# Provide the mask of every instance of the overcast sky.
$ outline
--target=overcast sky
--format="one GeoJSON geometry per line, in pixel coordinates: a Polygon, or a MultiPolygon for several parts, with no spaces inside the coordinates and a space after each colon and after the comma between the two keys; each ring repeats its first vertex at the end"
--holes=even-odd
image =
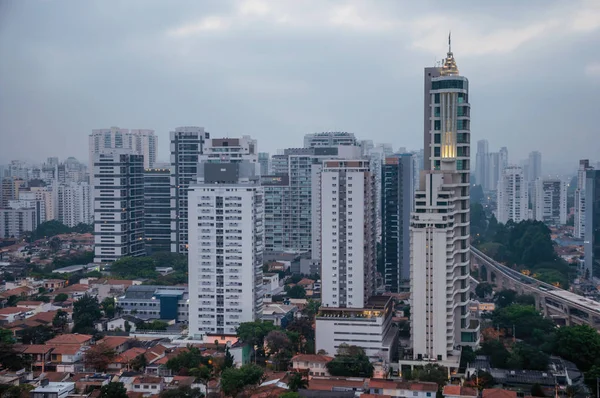
{"type": "Polygon", "coordinates": [[[0,164],[14,159],[41,160],[49,156],[74,156],[87,163],[87,136],[94,127],[153,128],[159,137],[159,159],[168,160],[168,133],[172,128],[184,125],[204,126],[214,137],[250,135],[258,139],[259,150],[273,153],[280,148],[301,146],[304,133],[338,130],[356,133],[356,137],[415,149],[422,148],[423,68],[446,56],[448,31],[452,29],[452,46],[461,74],[470,79],[473,153],[478,139],[488,138],[491,151],[507,145],[511,162],[517,162],[533,149],[542,151],[547,172],[551,164],[576,168],[577,158],[600,159],[600,0],[508,0],[492,2],[470,1],[337,1],[317,0],[182,1],[134,0],[66,1],[0,0],[0,164]]]}

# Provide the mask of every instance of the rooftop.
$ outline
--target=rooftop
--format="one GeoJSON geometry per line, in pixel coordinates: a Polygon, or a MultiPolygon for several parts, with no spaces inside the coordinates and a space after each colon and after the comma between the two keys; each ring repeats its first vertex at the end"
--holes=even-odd
{"type": "Polygon", "coordinates": [[[93,339],[91,335],[77,334],[64,334],[56,337],[52,339],[47,341],[46,344],[50,345],[54,345],[73,344],[80,345],[89,341],[93,339]]]}

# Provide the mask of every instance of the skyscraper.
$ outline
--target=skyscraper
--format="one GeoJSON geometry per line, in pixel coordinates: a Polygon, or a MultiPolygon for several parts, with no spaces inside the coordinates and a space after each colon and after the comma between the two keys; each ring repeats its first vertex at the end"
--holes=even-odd
{"type": "Polygon", "coordinates": [[[584,243],[585,267],[589,277],[598,277],[600,274],[600,170],[586,170],[585,193],[586,197],[585,201],[586,205],[585,222],[585,238],[584,243]]]}
{"type": "Polygon", "coordinates": [[[265,152],[262,152],[258,153],[258,160],[260,167],[260,174],[261,176],[270,174],[270,157],[269,153],[265,152]]]}
{"type": "Polygon", "coordinates": [[[92,201],[90,199],[93,189],[88,183],[84,182],[77,183],[75,182],[71,182],[64,184],[56,185],[57,195],[57,204],[58,220],[69,227],[73,227],[80,223],[91,224],[93,217],[93,210],[91,206],[92,201]]]}
{"type": "Polygon", "coordinates": [[[134,129],[130,130],[117,127],[112,127],[108,129],[94,129],[89,137],[89,150],[90,162],[89,171],[93,170],[93,164],[94,154],[109,152],[113,149],[127,149],[132,153],[144,156],[144,167],[148,168],[153,166],[156,160],[157,148],[157,140],[153,130],[143,129],[134,129]]]}
{"type": "Polygon", "coordinates": [[[190,335],[200,339],[205,335],[236,335],[236,329],[241,323],[254,321],[262,315],[262,274],[264,239],[263,231],[264,225],[263,190],[259,182],[256,164],[248,159],[256,159],[255,146],[243,153],[238,150],[250,141],[239,138],[212,139],[206,144],[216,153],[220,147],[225,154],[222,161],[203,154],[198,172],[198,182],[191,185],[189,193],[189,277],[190,299],[189,311],[190,317],[190,335]]]}
{"type": "Polygon", "coordinates": [[[170,184],[171,172],[169,168],[149,168],[144,170],[144,229],[146,252],[150,254],[157,252],[169,252],[171,249],[171,195],[170,184]]]}
{"type": "Polygon", "coordinates": [[[499,165],[500,171],[505,169],[509,164],[509,156],[507,147],[501,147],[501,148],[499,152],[499,165]]]}
{"type": "Polygon", "coordinates": [[[534,212],[533,216],[535,220],[541,221],[547,224],[556,226],[561,225],[565,225],[567,221],[567,185],[565,181],[558,179],[550,179],[538,178],[535,183],[533,210],[534,212]]]}
{"type": "Polygon", "coordinates": [[[529,173],[527,177],[529,182],[535,182],[538,178],[542,176],[542,154],[538,151],[533,151],[529,153],[528,163],[529,169],[528,171],[529,173]]]}
{"type": "Polygon", "coordinates": [[[488,155],[486,165],[486,182],[487,186],[483,188],[488,191],[496,191],[498,188],[498,182],[502,173],[503,169],[501,168],[500,153],[498,152],[489,152],[488,155]]]}
{"type": "Polygon", "coordinates": [[[419,188],[415,196],[415,210],[412,214],[410,231],[411,237],[411,335],[413,360],[447,360],[451,358],[458,360],[458,353],[454,351],[457,345],[477,345],[479,340],[479,324],[469,320],[469,292],[470,242],[469,238],[470,140],[470,112],[468,80],[460,75],[450,48],[442,67],[435,70],[425,68],[425,105],[425,115],[426,171],[422,174],[419,188]]]}
{"type": "Polygon", "coordinates": [[[209,134],[201,127],[187,126],[189,127],[179,127],[170,132],[171,173],[171,252],[186,254],[188,249],[188,188],[191,182],[196,182],[199,157],[203,150],[204,141],[209,138],[209,134]]]}
{"type": "Polygon", "coordinates": [[[593,170],[589,163],[589,160],[585,159],[579,161],[579,165],[577,182],[577,186],[574,195],[574,237],[580,239],[584,239],[585,235],[585,214],[586,208],[585,201],[586,197],[585,192],[586,174],[587,170],[593,170]]]}
{"type": "Polygon", "coordinates": [[[498,184],[497,209],[497,222],[506,223],[510,220],[516,223],[529,219],[529,194],[528,185],[521,167],[512,165],[505,168],[498,184]]]}
{"type": "Polygon", "coordinates": [[[143,155],[132,154],[131,150],[115,149],[110,153],[99,153],[94,155],[93,181],[94,215],[94,231],[95,253],[94,262],[111,262],[125,256],[145,256],[144,239],[144,210],[143,155]]]}
{"type": "Polygon", "coordinates": [[[386,157],[382,172],[381,212],[382,216],[382,245],[384,269],[384,282],[387,290],[396,293],[410,290],[410,215],[413,208],[414,188],[413,183],[414,165],[413,154],[401,154],[390,157],[386,157]]]}
{"type": "Polygon", "coordinates": [[[479,140],[477,143],[476,164],[475,177],[477,184],[482,185],[480,186],[485,189],[489,186],[486,183],[487,177],[488,149],[489,144],[487,140],[479,140]]]}

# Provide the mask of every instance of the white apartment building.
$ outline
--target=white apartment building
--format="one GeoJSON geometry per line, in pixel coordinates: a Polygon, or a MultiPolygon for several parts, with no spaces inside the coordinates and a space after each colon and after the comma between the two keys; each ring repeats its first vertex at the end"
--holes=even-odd
{"type": "Polygon", "coordinates": [[[321,133],[306,134],[304,137],[304,148],[319,147],[328,147],[344,145],[348,145],[355,146],[359,145],[354,135],[355,134],[344,132],[325,132],[321,133]]]}
{"type": "Polygon", "coordinates": [[[449,361],[458,363],[458,347],[464,345],[477,346],[479,341],[479,324],[469,318],[470,223],[469,191],[470,185],[470,112],[468,79],[460,75],[450,48],[441,68],[425,68],[425,143],[429,145],[426,171],[421,175],[420,185],[415,195],[415,210],[411,216],[411,261],[410,268],[412,361],[449,361]]]}
{"type": "Polygon", "coordinates": [[[144,212],[143,180],[144,176],[143,156],[131,153],[126,150],[113,150],[113,153],[102,153],[94,155],[95,159],[93,172],[94,176],[93,200],[94,206],[94,230],[95,252],[94,262],[111,262],[125,256],[140,256],[145,255],[143,218],[144,212]]]}
{"type": "Polygon", "coordinates": [[[135,154],[144,156],[144,168],[153,168],[156,161],[157,151],[157,139],[153,130],[143,129],[122,129],[118,127],[112,127],[108,129],[94,129],[89,137],[89,154],[90,164],[89,171],[93,170],[93,163],[94,155],[108,151],[109,152],[113,149],[126,149],[135,154]]]}
{"type": "Polygon", "coordinates": [[[512,219],[516,224],[529,218],[529,205],[528,184],[525,178],[522,167],[511,165],[504,169],[501,177],[498,183],[498,191],[497,218],[498,222],[505,223],[512,219]]]}
{"type": "Polygon", "coordinates": [[[321,258],[322,280],[322,305],[327,307],[352,308],[364,308],[366,301],[374,294],[376,261],[375,246],[375,188],[374,176],[370,172],[370,160],[325,160],[323,164],[323,169],[320,175],[321,195],[321,228],[322,250],[321,258]]]}
{"type": "Polygon", "coordinates": [[[51,186],[41,187],[30,187],[31,192],[35,194],[36,200],[42,201],[44,205],[45,216],[42,222],[47,221],[54,220],[58,219],[58,206],[57,187],[55,183],[51,186]]]}
{"type": "Polygon", "coordinates": [[[565,225],[567,221],[567,185],[565,181],[558,179],[548,179],[538,178],[535,183],[534,193],[535,195],[533,207],[535,220],[541,221],[549,225],[565,225]]]}
{"type": "Polygon", "coordinates": [[[586,207],[585,202],[585,193],[586,171],[594,169],[590,165],[588,159],[584,159],[579,162],[577,185],[574,195],[574,237],[580,239],[584,239],[585,235],[585,211],[586,207]]]}
{"type": "Polygon", "coordinates": [[[22,236],[24,232],[33,231],[39,226],[38,219],[38,214],[35,207],[29,207],[27,208],[0,208],[0,238],[12,238],[10,237],[18,238],[22,236]]]}
{"type": "Polygon", "coordinates": [[[235,335],[237,327],[244,322],[250,322],[260,318],[262,312],[263,290],[263,276],[262,272],[264,239],[263,230],[263,189],[259,183],[255,164],[248,162],[224,163],[204,163],[200,164],[198,182],[190,187],[188,203],[189,241],[188,259],[189,263],[189,334],[195,338],[202,338],[206,335],[235,335]]]}
{"type": "Polygon", "coordinates": [[[90,184],[83,182],[77,183],[72,182],[57,186],[58,206],[58,220],[69,227],[73,227],[80,223],[88,224],[92,224],[93,215],[90,197],[90,184]]]}

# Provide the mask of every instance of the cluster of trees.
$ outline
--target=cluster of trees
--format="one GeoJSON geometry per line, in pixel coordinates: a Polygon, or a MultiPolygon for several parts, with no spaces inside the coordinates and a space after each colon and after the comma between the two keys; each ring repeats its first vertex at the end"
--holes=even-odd
{"type": "Polygon", "coordinates": [[[73,319],[74,325],[72,331],[73,333],[90,334],[95,334],[96,330],[94,327],[94,323],[102,318],[102,313],[100,305],[97,298],[86,294],[74,303],[73,308],[73,319]]]}
{"type": "Polygon", "coordinates": [[[337,353],[334,358],[326,365],[329,373],[333,376],[354,377],[372,377],[374,368],[369,359],[362,348],[345,344],[341,344],[338,349],[337,353]]]}
{"type": "Polygon", "coordinates": [[[81,223],[72,228],[65,225],[59,221],[55,220],[51,220],[39,224],[35,231],[30,232],[26,233],[26,239],[30,242],[40,239],[45,238],[50,238],[57,235],[71,233],[93,233],[93,225],[90,225],[81,223]]]}
{"type": "Polygon", "coordinates": [[[151,256],[143,257],[125,257],[118,260],[111,264],[111,274],[116,277],[126,279],[146,278],[151,279],[148,284],[169,285],[187,283],[188,277],[187,275],[188,267],[187,257],[181,254],[166,252],[158,252],[151,256]],[[174,272],[165,276],[159,274],[156,270],[157,267],[172,267],[174,272]]]}
{"type": "Polygon", "coordinates": [[[496,260],[514,268],[519,271],[527,272],[532,276],[544,282],[554,284],[566,289],[576,273],[573,267],[557,256],[551,236],[551,230],[541,221],[527,220],[517,223],[510,221],[505,224],[499,223],[493,215],[488,216],[483,207],[478,203],[471,205],[471,234],[473,238],[473,243],[482,251],[496,260]]]}
{"type": "Polygon", "coordinates": [[[166,330],[168,326],[168,323],[158,320],[154,320],[150,322],[140,322],[136,324],[136,330],[166,330]]]}

